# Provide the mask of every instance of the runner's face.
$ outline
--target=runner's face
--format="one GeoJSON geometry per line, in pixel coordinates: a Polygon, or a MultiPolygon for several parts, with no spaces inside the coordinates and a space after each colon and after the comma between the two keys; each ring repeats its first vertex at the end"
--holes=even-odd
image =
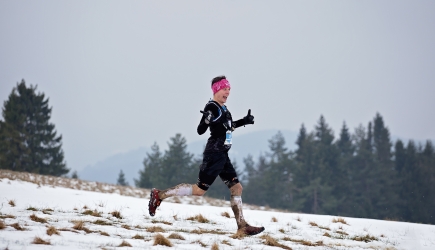
{"type": "Polygon", "coordinates": [[[214,95],[214,100],[218,102],[220,105],[224,105],[222,104],[226,103],[228,96],[229,98],[230,92],[230,88],[227,87],[220,90],[216,93],[214,95]]]}

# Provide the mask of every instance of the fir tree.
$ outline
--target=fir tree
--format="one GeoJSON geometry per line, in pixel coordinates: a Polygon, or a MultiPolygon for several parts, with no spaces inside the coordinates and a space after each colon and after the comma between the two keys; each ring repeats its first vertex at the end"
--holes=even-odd
{"type": "Polygon", "coordinates": [[[129,185],[127,181],[125,180],[125,176],[123,171],[121,169],[120,172],[118,176],[117,183],[117,185],[123,186],[127,186],[129,185]]]}
{"type": "Polygon", "coordinates": [[[51,114],[52,108],[49,107],[48,100],[43,93],[36,93],[36,86],[27,87],[23,79],[12,91],[8,99],[4,102],[3,113],[2,111],[4,121],[0,121],[0,168],[57,176],[65,175],[69,172],[64,161],[64,154],[62,148],[62,135],[57,136],[54,124],[50,123],[51,114]]]}
{"type": "Polygon", "coordinates": [[[162,164],[162,155],[159,148],[158,144],[155,142],[151,147],[151,153],[147,153],[147,155],[143,162],[144,168],[139,171],[139,179],[134,179],[136,187],[147,188],[152,188],[160,182],[162,178],[161,174],[162,164]]]}
{"type": "Polygon", "coordinates": [[[198,166],[194,165],[193,154],[187,152],[187,148],[186,139],[180,134],[176,134],[174,137],[170,138],[170,142],[168,142],[168,150],[166,150],[162,160],[161,175],[161,183],[157,183],[154,185],[158,188],[165,188],[174,186],[180,183],[191,183],[192,181],[197,179],[198,170],[198,166]]]}
{"type": "Polygon", "coordinates": [[[71,178],[74,179],[79,179],[79,177],[77,171],[76,170],[72,173],[71,178]]]}

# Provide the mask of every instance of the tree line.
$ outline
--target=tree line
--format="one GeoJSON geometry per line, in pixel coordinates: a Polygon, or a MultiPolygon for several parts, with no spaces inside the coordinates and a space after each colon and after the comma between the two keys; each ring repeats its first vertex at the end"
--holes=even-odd
{"type": "MultiPolygon", "coordinates": [[[[393,145],[389,130],[379,113],[365,127],[361,124],[352,134],[344,122],[337,139],[322,115],[313,131],[309,131],[302,125],[296,142],[297,148],[293,151],[287,149],[283,135],[279,132],[269,140],[269,151],[255,159],[250,155],[244,159],[245,168],[242,173],[238,167],[237,162],[233,162],[244,187],[243,198],[247,203],[305,213],[326,214],[355,217],[400,220],[414,222],[435,224],[435,154],[432,142],[428,140],[424,145],[418,145],[412,140],[406,143],[398,139],[393,145]]],[[[194,183],[197,178],[201,157],[196,158],[186,150],[186,140],[178,134],[168,142],[168,150],[162,153],[157,144],[153,144],[151,152],[147,154],[143,162],[144,167],[135,183],[136,187],[164,189],[180,183],[194,183]]],[[[218,177],[206,195],[229,200],[229,191],[218,177]]]]}
{"type": "MultiPolygon", "coordinates": [[[[302,125],[296,142],[297,148],[293,151],[287,149],[285,140],[281,133],[277,133],[269,141],[269,151],[255,159],[250,155],[243,160],[244,170],[240,171],[237,162],[233,162],[244,188],[243,196],[245,202],[258,205],[284,209],[306,213],[324,214],[381,219],[390,219],[435,224],[435,151],[431,140],[420,146],[412,140],[405,142],[398,140],[393,144],[389,130],[379,113],[366,126],[360,125],[352,134],[344,122],[337,139],[322,115],[313,131],[309,131],[302,125]]],[[[52,108],[48,106],[49,99],[42,93],[37,93],[36,86],[27,86],[23,79],[12,90],[2,109],[3,120],[0,120],[0,169],[8,169],[57,176],[65,176],[69,171],[64,160],[64,153],[62,149],[62,136],[57,134],[55,127],[50,121],[52,108]]],[[[186,139],[181,134],[177,134],[168,141],[168,149],[161,153],[159,146],[155,143],[143,161],[143,168],[134,182],[137,187],[164,189],[180,183],[196,183],[201,157],[188,153],[186,139]]],[[[229,190],[218,178],[206,195],[229,200],[229,190]]],[[[128,185],[121,170],[117,183],[121,185],[128,185]]],[[[78,178],[76,171],[72,178],[78,178]]]]}

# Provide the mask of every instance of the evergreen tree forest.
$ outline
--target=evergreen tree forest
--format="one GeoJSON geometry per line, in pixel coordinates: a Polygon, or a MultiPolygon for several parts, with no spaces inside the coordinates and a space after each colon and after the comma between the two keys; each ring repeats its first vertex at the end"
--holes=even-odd
{"type": "MultiPolygon", "coordinates": [[[[279,132],[269,140],[269,151],[255,159],[251,155],[244,159],[244,169],[241,173],[237,163],[233,162],[243,186],[243,200],[247,203],[305,213],[407,221],[411,222],[435,224],[435,148],[430,140],[420,146],[411,140],[407,143],[399,140],[393,143],[389,130],[379,113],[366,126],[360,125],[352,134],[344,122],[338,135],[335,135],[322,115],[312,131],[308,131],[304,125],[301,126],[294,151],[288,150],[283,135],[279,132]]],[[[162,154],[157,144],[152,145],[152,151],[144,158],[144,167],[135,183],[137,187],[164,189],[182,183],[196,183],[200,164],[202,160],[200,156],[196,158],[186,150],[186,140],[178,134],[168,142],[169,149],[162,154]]],[[[206,194],[207,196],[229,200],[229,191],[218,177],[206,194]]]]}
{"type": "Polygon", "coordinates": [[[64,160],[64,154],[62,148],[62,136],[57,134],[55,127],[50,121],[52,108],[49,107],[48,100],[43,93],[36,93],[36,86],[27,86],[24,80],[16,85],[5,102],[2,111],[3,120],[0,120],[0,169],[29,172],[47,175],[60,176],[66,175],[69,171],[64,160]]]}

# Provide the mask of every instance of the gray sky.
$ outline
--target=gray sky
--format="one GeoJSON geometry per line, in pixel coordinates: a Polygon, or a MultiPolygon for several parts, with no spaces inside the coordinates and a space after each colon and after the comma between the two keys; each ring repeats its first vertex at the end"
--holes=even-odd
{"type": "Polygon", "coordinates": [[[234,118],[242,118],[250,108],[256,119],[255,125],[235,131],[240,134],[267,129],[286,129],[298,131],[303,122],[310,132],[322,113],[337,135],[344,120],[352,130],[362,122],[364,126],[379,112],[393,135],[416,140],[435,139],[435,1],[239,1],[14,1],[0,0],[0,100],[4,102],[17,82],[24,78],[28,84],[38,85],[38,90],[47,95],[53,108],[52,120],[62,137],[68,167],[78,170],[116,153],[151,145],[155,140],[163,149],[170,137],[180,132],[190,142],[207,139],[196,134],[196,127],[201,115],[199,111],[211,97],[210,80],[217,75],[226,74],[233,87],[227,104],[234,118]]]}

